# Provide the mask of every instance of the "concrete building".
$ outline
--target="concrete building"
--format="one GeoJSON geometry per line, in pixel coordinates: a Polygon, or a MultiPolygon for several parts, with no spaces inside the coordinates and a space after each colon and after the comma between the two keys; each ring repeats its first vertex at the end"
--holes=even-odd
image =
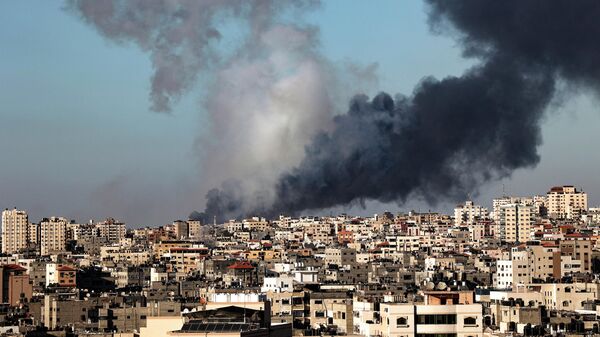
{"type": "Polygon", "coordinates": [[[103,307],[98,309],[98,328],[102,331],[107,331],[128,332],[139,331],[141,327],[146,326],[146,323],[148,308],[139,306],[113,307],[115,306],[104,305],[103,307]]]}
{"type": "Polygon", "coordinates": [[[40,251],[41,255],[47,255],[64,252],[66,248],[67,232],[67,225],[69,221],[65,218],[59,217],[44,218],[40,224],[40,251]]]}
{"type": "Polygon", "coordinates": [[[500,333],[516,332],[523,334],[527,326],[540,326],[542,323],[542,311],[540,306],[531,306],[527,303],[511,301],[499,301],[495,300],[490,305],[492,319],[491,320],[499,329],[500,333]]]}
{"type": "Polygon", "coordinates": [[[454,220],[456,224],[473,224],[480,220],[486,219],[489,217],[489,213],[488,209],[479,205],[475,205],[472,201],[467,201],[462,205],[458,205],[454,210],[454,220]]]}
{"type": "Polygon", "coordinates": [[[535,216],[534,206],[517,203],[512,204],[507,204],[499,207],[499,217],[498,234],[500,239],[509,242],[528,242],[531,238],[531,234],[535,216]]]}
{"type": "Polygon", "coordinates": [[[84,300],[75,300],[71,295],[48,294],[44,296],[43,306],[41,308],[41,321],[46,328],[55,329],[61,326],[71,326],[83,328],[97,326],[90,321],[97,318],[96,302],[84,300]]]}
{"type": "Polygon", "coordinates": [[[411,337],[444,336],[445,337],[479,337],[483,336],[483,310],[481,304],[433,305],[419,305],[400,303],[381,303],[380,308],[381,321],[378,328],[373,329],[371,336],[379,334],[384,337],[406,336],[411,337]]]}
{"type": "Polygon", "coordinates": [[[547,194],[547,203],[548,215],[551,217],[565,219],[571,219],[579,215],[584,211],[587,211],[588,207],[588,201],[587,194],[582,191],[578,191],[574,186],[564,185],[566,186],[552,187],[547,194]]]}
{"type": "Polygon", "coordinates": [[[27,248],[29,229],[28,214],[24,211],[15,209],[11,210],[6,209],[2,213],[2,253],[12,254],[13,253],[17,253],[27,248]]]}
{"type": "Polygon", "coordinates": [[[126,263],[135,266],[137,266],[148,263],[151,259],[151,252],[144,250],[140,251],[136,251],[129,249],[125,249],[120,247],[110,246],[101,246],[100,249],[100,257],[103,262],[110,261],[116,263],[126,263]]]}
{"type": "Polygon", "coordinates": [[[29,223],[28,230],[28,242],[32,244],[36,247],[39,247],[40,241],[40,224],[36,223],[29,223]]]}
{"type": "Polygon", "coordinates": [[[25,268],[15,264],[9,264],[0,266],[0,276],[1,296],[0,300],[4,303],[7,303],[12,306],[16,306],[20,303],[26,302],[32,298],[32,283],[30,280],[25,268]]]}
{"type": "Polygon", "coordinates": [[[201,222],[196,220],[188,220],[187,222],[188,224],[189,238],[193,240],[200,240],[203,236],[203,227],[201,222]]]}
{"type": "Polygon", "coordinates": [[[61,287],[76,287],[76,269],[65,265],[54,263],[47,263],[46,266],[46,286],[53,285],[57,285],[61,287]]]}
{"type": "Polygon", "coordinates": [[[180,240],[189,238],[189,226],[188,222],[180,220],[178,220],[173,222],[172,227],[173,234],[175,238],[175,239],[180,240]]]}
{"type": "Polygon", "coordinates": [[[105,238],[111,243],[117,243],[121,241],[121,240],[125,238],[126,230],[125,223],[119,222],[112,218],[108,218],[108,219],[95,225],[98,229],[100,236],[105,238]]]}
{"type": "Polygon", "coordinates": [[[205,257],[209,255],[209,250],[206,248],[183,248],[175,247],[171,248],[168,254],[166,254],[172,264],[178,272],[189,273],[195,271],[199,269],[199,265],[205,257]]]}
{"type": "Polygon", "coordinates": [[[325,261],[327,264],[331,264],[339,266],[356,265],[356,250],[349,248],[325,248],[325,261]]]}
{"type": "Polygon", "coordinates": [[[591,272],[592,260],[592,243],[590,239],[576,235],[568,236],[564,239],[566,240],[561,240],[559,245],[561,254],[563,255],[570,256],[574,260],[580,261],[581,265],[581,272],[591,272]]]}

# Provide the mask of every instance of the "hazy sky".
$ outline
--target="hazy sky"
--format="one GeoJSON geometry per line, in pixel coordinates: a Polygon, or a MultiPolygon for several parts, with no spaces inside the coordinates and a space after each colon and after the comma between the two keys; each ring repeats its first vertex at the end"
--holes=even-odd
{"type": "MultiPolygon", "coordinates": [[[[185,217],[193,210],[204,208],[204,191],[198,191],[199,163],[193,146],[198,134],[205,132],[206,115],[199,103],[203,96],[203,87],[201,83],[174,106],[171,114],[150,112],[148,95],[152,70],[148,55],[135,46],[108,41],[74,15],[64,10],[62,1],[0,1],[0,154],[0,207],[27,209],[33,221],[56,215],[83,221],[111,216],[125,221],[129,224],[161,224],[185,217]]],[[[389,93],[409,93],[424,76],[441,77],[460,74],[472,63],[460,57],[460,49],[450,37],[432,35],[428,28],[423,4],[417,1],[359,1],[337,0],[327,1],[309,17],[310,22],[320,27],[322,53],[334,62],[350,61],[365,65],[377,62],[378,89],[389,93]]],[[[600,203],[599,157],[596,145],[600,143],[598,103],[584,93],[567,93],[554,105],[545,122],[543,130],[544,144],[540,150],[542,160],[536,168],[516,171],[512,178],[484,186],[476,200],[486,205],[505,188],[507,194],[544,194],[551,185],[574,184],[589,192],[591,206],[600,203]]],[[[417,202],[402,206],[369,203],[366,210],[348,209],[344,211],[368,214],[375,212],[433,208],[417,202]]],[[[437,205],[440,210],[447,210],[450,205],[437,205]]]]}

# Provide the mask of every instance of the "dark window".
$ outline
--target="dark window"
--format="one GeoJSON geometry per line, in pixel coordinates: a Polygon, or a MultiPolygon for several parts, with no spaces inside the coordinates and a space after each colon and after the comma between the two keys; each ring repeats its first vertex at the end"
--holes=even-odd
{"type": "Polygon", "coordinates": [[[404,317],[400,317],[398,318],[397,319],[396,325],[397,324],[399,326],[403,326],[407,325],[407,319],[404,317]]]}
{"type": "Polygon", "coordinates": [[[477,323],[477,321],[475,317],[466,317],[464,320],[464,325],[476,325],[477,323]]]}
{"type": "Polygon", "coordinates": [[[428,324],[426,325],[435,324],[456,324],[456,314],[449,314],[445,315],[417,315],[417,324],[428,324]]]}

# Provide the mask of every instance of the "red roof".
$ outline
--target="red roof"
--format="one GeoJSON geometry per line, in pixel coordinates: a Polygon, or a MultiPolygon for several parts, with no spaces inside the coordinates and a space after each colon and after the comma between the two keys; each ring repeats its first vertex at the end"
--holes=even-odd
{"type": "Polygon", "coordinates": [[[75,271],[77,270],[73,268],[68,266],[62,266],[58,268],[58,271],[75,271]]]}
{"type": "Polygon", "coordinates": [[[254,266],[250,263],[247,261],[236,261],[235,263],[229,266],[228,265],[228,269],[254,269],[254,266]]]}
{"type": "Polygon", "coordinates": [[[17,271],[23,271],[27,270],[27,269],[17,264],[8,264],[3,266],[1,266],[5,269],[7,269],[17,271]]]}

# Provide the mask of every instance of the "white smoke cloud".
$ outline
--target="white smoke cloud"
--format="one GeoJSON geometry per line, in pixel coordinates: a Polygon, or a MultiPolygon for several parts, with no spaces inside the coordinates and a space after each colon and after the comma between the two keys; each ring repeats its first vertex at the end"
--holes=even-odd
{"type": "Polygon", "coordinates": [[[338,104],[345,101],[358,90],[367,88],[376,83],[376,64],[363,67],[350,63],[336,65],[323,56],[320,51],[318,28],[303,23],[301,15],[286,15],[291,13],[301,14],[315,8],[319,2],[314,0],[207,0],[203,1],[137,0],[130,1],[110,0],[68,0],[68,7],[97,29],[104,36],[119,43],[132,42],[150,54],[154,69],[150,94],[153,110],[166,111],[201,78],[204,85],[202,110],[208,114],[209,132],[198,135],[195,147],[199,156],[201,184],[198,188],[206,192],[219,185],[245,210],[269,207],[274,201],[274,185],[280,175],[298,164],[304,155],[305,147],[317,133],[330,127],[333,115],[347,108],[338,104]],[[241,38],[226,50],[218,43],[223,39],[237,40],[226,35],[232,31],[228,23],[241,31],[241,38]]]}

